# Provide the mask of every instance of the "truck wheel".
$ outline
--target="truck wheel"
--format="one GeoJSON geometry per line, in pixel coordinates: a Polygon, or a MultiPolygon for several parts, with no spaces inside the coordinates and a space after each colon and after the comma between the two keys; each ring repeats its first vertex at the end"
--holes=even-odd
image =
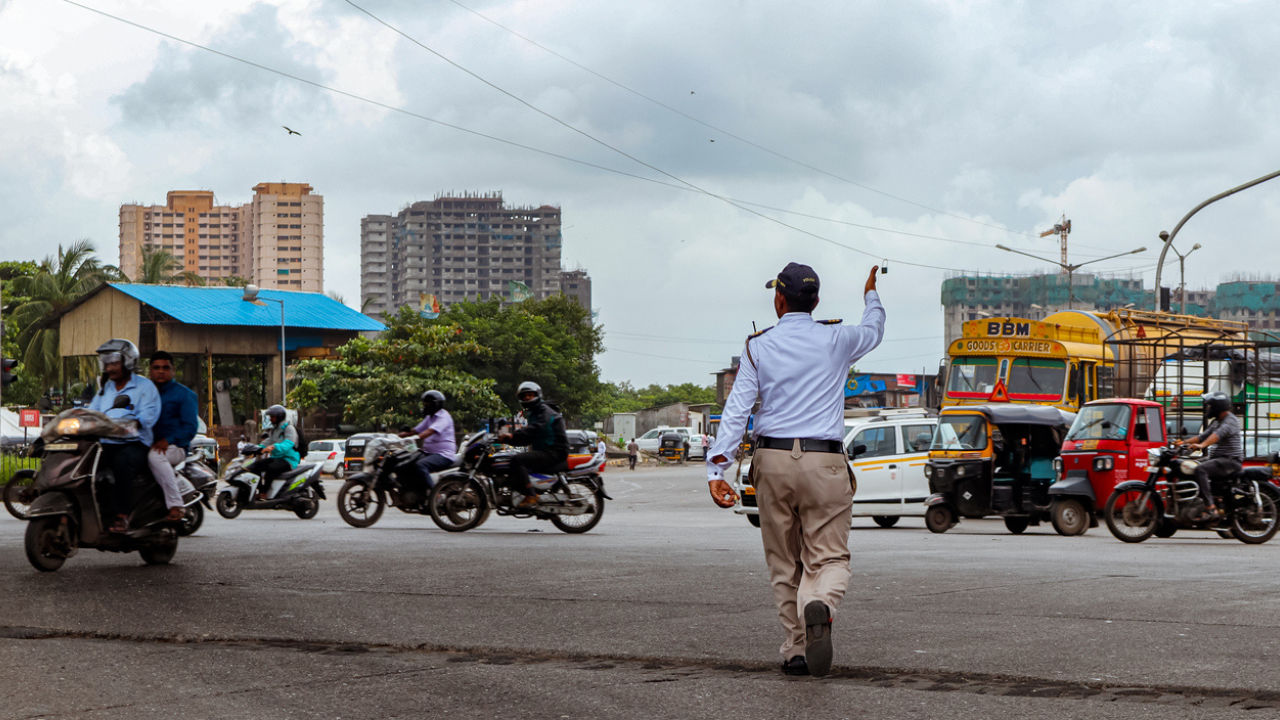
{"type": "Polygon", "coordinates": [[[1089,513],[1085,509],[1083,503],[1075,499],[1060,499],[1054,501],[1050,510],[1051,516],[1051,522],[1056,532],[1063,536],[1077,536],[1084,535],[1088,530],[1090,523],[1089,513]]]}
{"type": "Polygon", "coordinates": [[[933,533],[944,533],[956,524],[955,518],[955,514],[951,507],[947,505],[935,505],[928,508],[925,515],[925,520],[927,528],[933,533]]]}
{"type": "Polygon", "coordinates": [[[872,518],[876,525],[886,529],[894,527],[899,521],[899,516],[873,516],[872,518]]]}

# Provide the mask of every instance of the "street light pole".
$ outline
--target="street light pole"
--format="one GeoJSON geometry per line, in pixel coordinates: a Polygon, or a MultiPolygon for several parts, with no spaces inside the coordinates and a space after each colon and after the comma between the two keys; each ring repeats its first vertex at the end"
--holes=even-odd
{"type": "Polygon", "coordinates": [[[259,287],[251,284],[245,286],[241,300],[258,305],[264,305],[264,301],[279,303],[281,312],[280,337],[280,356],[281,406],[287,406],[286,375],[286,349],[285,326],[285,309],[283,300],[259,297],[259,287]]]}
{"type": "Polygon", "coordinates": [[[1090,264],[1138,253],[1145,252],[1147,248],[1143,247],[1130,251],[1079,263],[1070,264],[1052,260],[997,244],[995,248],[1022,255],[1058,266],[1068,274],[1069,309],[1073,309],[1073,273],[1081,267],[1090,264]]]}
{"type": "Polygon", "coordinates": [[[1236,193],[1280,176],[1280,170],[1278,170],[1209,198],[1195,207],[1182,218],[1171,233],[1160,232],[1160,236],[1165,242],[1160,254],[1156,270],[1155,287],[1155,309],[1159,311],[1159,296],[1161,284],[1162,269],[1166,255],[1180,229],[1192,216],[1205,207],[1217,201],[1236,193]]]}
{"type": "MultiPolygon", "coordinates": [[[[1180,253],[1170,245],[1169,248],[1178,256],[1180,263],[1180,281],[1179,290],[1180,314],[1186,315],[1185,302],[1185,258],[1202,247],[1198,242],[1185,254],[1180,253]]],[[[1162,231],[1159,237],[1163,240],[1167,238],[1168,233],[1162,231]]]]}

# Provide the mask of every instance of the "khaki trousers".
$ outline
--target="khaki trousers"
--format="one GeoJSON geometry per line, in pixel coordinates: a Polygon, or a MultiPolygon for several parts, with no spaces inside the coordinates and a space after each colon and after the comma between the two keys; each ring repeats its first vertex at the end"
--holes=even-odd
{"type": "Polygon", "coordinates": [[[857,486],[842,453],[800,452],[798,440],[792,450],[760,449],[755,452],[750,471],[751,482],[756,489],[764,551],[779,615],[787,638],[779,649],[785,660],[804,654],[805,628],[799,609],[812,600],[820,600],[834,613],[847,588],[850,578],[848,539],[851,524],[852,500],[857,486]]]}

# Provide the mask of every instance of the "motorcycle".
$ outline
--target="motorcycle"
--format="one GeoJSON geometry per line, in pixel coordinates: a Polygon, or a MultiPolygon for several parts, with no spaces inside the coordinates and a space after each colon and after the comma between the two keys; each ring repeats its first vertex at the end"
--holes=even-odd
{"type": "Polygon", "coordinates": [[[210,470],[203,455],[197,451],[188,454],[186,459],[173,469],[179,486],[179,492],[184,502],[185,512],[183,519],[179,522],[177,531],[180,536],[191,536],[203,525],[205,508],[213,509],[213,501],[218,479],[216,473],[210,470]]]}
{"type": "Polygon", "coordinates": [[[427,503],[431,489],[423,482],[416,464],[418,451],[414,438],[399,438],[379,436],[368,440],[364,447],[360,472],[353,474],[340,489],[336,499],[338,511],[343,520],[353,527],[364,528],[372,526],[379,520],[388,504],[406,513],[429,514],[427,503]]]}
{"type": "Polygon", "coordinates": [[[277,477],[265,491],[259,494],[259,488],[262,478],[249,470],[249,464],[261,454],[262,445],[248,445],[225,468],[223,479],[225,484],[218,494],[215,506],[218,514],[227,519],[234,519],[244,510],[286,510],[294,512],[302,520],[313,518],[318,512],[321,500],[326,499],[321,481],[321,463],[301,464],[292,470],[277,477]]]}
{"type": "MultiPolygon", "coordinates": [[[[1107,527],[1117,539],[1131,543],[1141,542],[1152,536],[1171,537],[1178,529],[1211,530],[1225,538],[1232,537],[1246,544],[1261,544],[1271,539],[1280,527],[1277,508],[1280,504],[1280,489],[1271,482],[1272,473],[1269,466],[1244,469],[1225,478],[1211,479],[1211,487],[1223,516],[1203,522],[1198,519],[1207,507],[1194,474],[1200,459],[1190,458],[1191,448],[1171,445],[1148,449],[1147,458],[1148,478],[1144,481],[1136,480],[1119,483],[1103,507],[1107,527]]],[[[1272,454],[1271,464],[1280,462],[1279,454],[1272,454]]]]}
{"type": "Polygon", "coordinates": [[[174,524],[165,521],[168,513],[159,485],[145,471],[138,474],[133,487],[135,506],[129,517],[130,529],[124,533],[109,533],[103,526],[98,496],[111,481],[111,471],[102,464],[102,438],[127,437],[136,434],[136,421],[116,421],[97,411],[77,408],[63,412],[48,423],[30,450],[30,455],[42,457],[26,515],[25,552],[31,565],[41,572],[55,572],[82,547],[112,552],[138,552],[146,564],[167,564],[174,557],[178,544],[178,534],[174,524]]]}
{"type": "Polygon", "coordinates": [[[538,504],[525,508],[517,507],[525,497],[507,486],[510,457],[521,450],[502,446],[496,433],[480,432],[467,436],[463,441],[456,468],[438,476],[427,502],[428,510],[433,520],[441,529],[452,532],[462,532],[481,526],[493,512],[503,516],[548,520],[558,529],[567,533],[584,533],[595,527],[602,518],[606,500],[611,499],[605,491],[600,473],[605,465],[605,454],[598,452],[590,456],[573,456],[553,473],[530,473],[531,479],[538,494],[538,504]]]}

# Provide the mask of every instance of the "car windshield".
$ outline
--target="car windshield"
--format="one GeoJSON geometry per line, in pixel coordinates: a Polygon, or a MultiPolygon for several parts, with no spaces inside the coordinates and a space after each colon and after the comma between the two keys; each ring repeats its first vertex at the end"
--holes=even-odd
{"type": "Polygon", "coordinates": [[[1123,404],[1104,404],[1102,405],[1089,405],[1082,408],[1078,414],[1067,435],[1065,440],[1122,440],[1127,437],[1130,414],[1130,406],[1123,404]]]}
{"type": "Polygon", "coordinates": [[[1029,397],[1037,399],[1058,399],[1062,397],[1066,376],[1066,368],[1064,360],[1038,359],[1021,357],[1013,360],[1009,373],[1008,390],[1010,397],[1029,397]]]}
{"type": "Polygon", "coordinates": [[[986,420],[985,416],[974,414],[952,414],[942,416],[933,437],[930,450],[978,450],[985,449],[987,443],[986,420]]]}
{"type": "Polygon", "coordinates": [[[311,451],[330,451],[333,449],[332,444],[333,443],[317,441],[310,444],[309,449],[311,451]]]}
{"type": "Polygon", "coordinates": [[[952,361],[947,389],[949,393],[974,393],[988,395],[992,393],[995,387],[997,376],[997,364],[995,358],[969,358],[959,357],[952,361]]]}

